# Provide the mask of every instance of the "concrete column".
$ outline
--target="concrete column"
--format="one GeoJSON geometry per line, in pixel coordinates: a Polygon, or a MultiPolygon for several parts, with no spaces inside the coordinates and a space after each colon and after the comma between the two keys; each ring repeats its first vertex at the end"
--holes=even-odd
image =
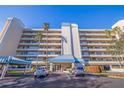
{"type": "Polygon", "coordinates": [[[72,63],[72,69],[76,66],[74,65],[76,64],[72,63]]]}
{"type": "Polygon", "coordinates": [[[110,65],[110,70],[112,70],[112,65],[110,65]]]}
{"type": "Polygon", "coordinates": [[[50,70],[52,73],[53,69],[53,63],[50,63],[50,70]]]}
{"type": "Polygon", "coordinates": [[[9,64],[5,64],[2,71],[0,79],[3,79],[5,76],[9,66],[9,64]]]}

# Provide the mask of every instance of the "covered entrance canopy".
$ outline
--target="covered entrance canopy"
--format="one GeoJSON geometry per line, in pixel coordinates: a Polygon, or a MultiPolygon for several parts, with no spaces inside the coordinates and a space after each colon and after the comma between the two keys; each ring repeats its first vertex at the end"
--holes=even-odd
{"type": "Polygon", "coordinates": [[[17,58],[10,56],[0,56],[0,64],[22,64],[26,65],[27,64],[31,64],[31,61],[28,61],[17,58]]]}
{"type": "Polygon", "coordinates": [[[77,64],[80,65],[84,65],[85,63],[85,61],[83,59],[74,57],[75,56],[69,55],[62,55],[58,56],[54,58],[49,59],[50,66],[50,70],[53,71],[59,70],[63,71],[63,70],[71,68],[69,69],[71,69],[75,66],[77,66],[77,64]],[[57,69],[56,70],[56,68],[57,68],[57,69]],[[59,68],[59,69],[58,70],[58,68],[59,68]]]}
{"type": "Polygon", "coordinates": [[[60,62],[64,63],[66,62],[73,63],[85,63],[83,59],[74,57],[75,56],[69,55],[62,55],[58,56],[54,58],[49,59],[49,62],[52,63],[62,63],[60,62]]]}
{"type": "Polygon", "coordinates": [[[1,75],[1,79],[5,76],[7,69],[8,71],[9,64],[13,64],[22,65],[31,65],[31,61],[28,61],[17,58],[10,56],[0,56],[0,64],[4,65],[3,66],[3,69],[1,75]]]}

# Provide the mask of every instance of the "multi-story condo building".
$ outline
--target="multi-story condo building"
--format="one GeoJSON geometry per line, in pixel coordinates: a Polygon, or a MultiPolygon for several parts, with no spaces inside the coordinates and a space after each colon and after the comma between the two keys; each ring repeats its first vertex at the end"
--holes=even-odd
{"type": "MultiPolygon", "coordinates": [[[[60,55],[67,55],[69,54],[74,56],[78,58],[82,58],[87,64],[88,65],[118,65],[118,63],[114,61],[112,61],[112,57],[109,51],[107,51],[107,48],[113,45],[110,44],[111,40],[111,39],[107,37],[105,33],[105,29],[79,29],[78,25],[77,24],[63,23],[60,29],[49,29],[47,34],[46,33],[43,28],[37,29],[26,28],[22,22],[22,21],[16,18],[8,18],[6,22],[4,27],[0,35],[0,55],[5,56],[13,56],[17,57],[21,59],[27,60],[31,60],[34,65],[36,63],[37,55],[38,57],[38,64],[44,65],[43,64],[45,63],[44,60],[56,57],[60,55]],[[40,46],[39,48],[39,44],[35,39],[35,37],[40,30],[42,32],[44,36],[42,40],[42,42],[40,42],[40,46]],[[46,43],[48,43],[47,55],[49,55],[46,58],[46,43]],[[48,38],[48,42],[46,42],[46,34],[48,38]]],[[[119,26],[122,30],[123,32],[124,26],[124,20],[120,20],[115,24],[111,27],[119,26]]]]}

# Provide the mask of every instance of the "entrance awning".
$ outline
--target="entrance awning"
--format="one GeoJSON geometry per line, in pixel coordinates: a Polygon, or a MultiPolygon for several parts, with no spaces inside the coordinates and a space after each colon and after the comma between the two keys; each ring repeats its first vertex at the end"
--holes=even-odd
{"type": "MultiPolygon", "coordinates": [[[[10,56],[0,56],[0,64],[3,64],[3,68],[0,79],[3,79],[6,74],[7,70],[8,70],[9,64],[13,64],[22,65],[26,65],[27,68],[27,65],[31,65],[31,61],[28,61],[17,58],[10,56]]],[[[25,72],[24,71],[24,73],[25,73],[25,72]]]]}
{"type": "Polygon", "coordinates": [[[73,57],[72,55],[60,55],[62,56],[58,56],[54,58],[49,59],[49,62],[52,63],[80,63],[78,62],[83,63],[84,63],[84,60],[80,58],[73,57]]]}
{"type": "Polygon", "coordinates": [[[26,65],[31,64],[31,61],[28,61],[17,58],[10,56],[0,56],[0,63],[3,64],[17,64],[20,65],[18,64],[22,65],[20,64],[24,65],[22,64],[26,65]]]}

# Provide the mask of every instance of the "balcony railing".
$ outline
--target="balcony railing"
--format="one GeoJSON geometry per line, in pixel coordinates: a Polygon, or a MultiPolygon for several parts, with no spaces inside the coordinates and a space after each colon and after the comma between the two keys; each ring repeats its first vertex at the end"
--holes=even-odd
{"type": "MultiPolygon", "coordinates": [[[[84,35],[89,36],[106,36],[106,34],[104,33],[80,33],[80,36],[86,36],[84,35]]],[[[114,34],[113,35],[114,37],[114,34]]]]}
{"type": "Polygon", "coordinates": [[[101,48],[103,49],[98,48],[100,49],[91,48],[87,49],[83,49],[81,48],[82,51],[107,51],[107,48],[101,48]]]}
{"type": "Polygon", "coordinates": [[[102,55],[95,54],[91,54],[89,55],[82,55],[82,57],[112,57],[112,55],[108,54],[103,54],[105,55],[101,54],[102,55]]]}
{"type": "Polygon", "coordinates": [[[107,43],[81,43],[81,45],[111,45],[113,44],[107,43]]]}
{"type": "MultiPolygon", "coordinates": [[[[39,43],[19,43],[19,45],[39,45],[39,43]]],[[[61,43],[48,43],[48,45],[52,45],[61,46],[61,43]]],[[[40,45],[45,45],[46,47],[47,43],[40,43],[40,45]]]]}
{"type": "MultiPolygon", "coordinates": [[[[113,40],[110,38],[80,38],[80,40],[113,40]]],[[[115,39],[114,38],[114,40],[115,40],[115,39]]]]}
{"type": "MultiPolygon", "coordinates": [[[[21,38],[21,40],[35,40],[35,38],[21,38]]],[[[48,38],[48,40],[57,40],[58,41],[59,40],[60,42],[61,38],[48,38]]],[[[43,38],[42,40],[47,40],[47,38],[43,38]]]]}
{"type": "Polygon", "coordinates": [[[113,65],[118,64],[120,63],[116,61],[88,61],[88,64],[115,64],[113,65]]]}
{"type": "Polygon", "coordinates": [[[106,34],[102,33],[80,33],[80,36],[83,36],[81,35],[86,36],[84,35],[89,36],[106,36],[106,34]]]}
{"type": "Polygon", "coordinates": [[[61,49],[52,49],[40,48],[18,48],[17,51],[47,51],[45,50],[52,51],[61,51],[61,49]]]}
{"type": "MultiPolygon", "coordinates": [[[[49,36],[54,35],[58,36],[59,35],[60,37],[61,33],[48,33],[49,36]]],[[[37,33],[23,33],[23,35],[27,35],[32,36],[33,35],[37,35],[37,33]]],[[[48,35],[45,33],[43,33],[43,35],[48,35]]]]}
{"type": "Polygon", "coordinates": [[[46,54],[40,55],[35,55],[23,54],[17,54],[16,57],[38,57],[36,56],[41,57],[47,57],[45,56],[51,57],[55,57],[61,54],[54,54],[44,55],[46,54]]]}

